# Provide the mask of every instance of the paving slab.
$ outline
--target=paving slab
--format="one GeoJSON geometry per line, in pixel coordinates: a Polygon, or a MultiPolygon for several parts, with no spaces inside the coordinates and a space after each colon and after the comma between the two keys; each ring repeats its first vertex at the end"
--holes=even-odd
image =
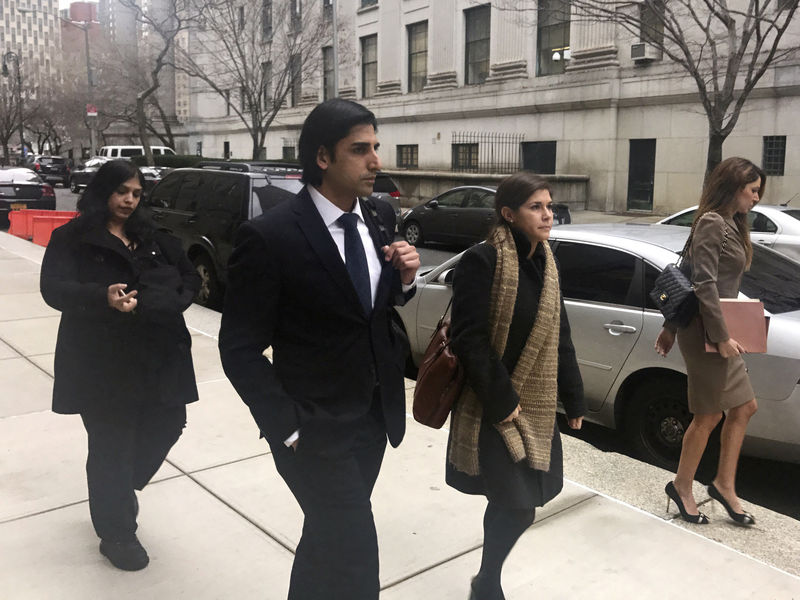
{"type": "Polygon", "coordinates": [[[48,374],[52,377],[54,377],[54,353],[28,356],[26,358],[48,374]]]}
{"type": "Polygon", "coordinates": [[[1,341],[0,342],[0,360],[11,358],[18,358],[22,356],[11,347],[7,344],[1,341]]]}
{"type": "MultiPolygon", "coordinates": [[[[48,411],[0,419],[0,435],[5,451],[0,454],[0,522],[87,501],[87,494],[85,465],[87,448],[86,434],[79,415],[60,415],[48,411]]],[[[154,481],[176,476],[179,472],[169,464],[164,464],[154,477],[154,481]]],[[[88,520],[88,505],[82,507],[88,520]]]]}
{"type": "MultiPolygon", "coordinates": [[[[507,560],[504,570],[503,586],[508,600],[527,600],[531,598],[605,600],[632,598],[660,600],[686,598],[688,594],[700,598],[792,599],[800,597],[800,579],[764,564],[700,536],[687,534],[683,529],[605,497],[595,496],[549,518],[539,519],[522,537],[507,560]]],[[[434,589],[439,600],[462,600],[468,595],[469,581],[480,565],[480,551],[474,551],[383,591],[382,600],[401,600],[426,597],[434,589]]]]}
{"type": "Polygon", "coordinates": [[[26,273],[39,273],[39,265],[27,259],[19,257],[12,258],[8,258],[2,261],[2,272],[4,275],[26,273]]]}
{"type": "Polygon", "coordinates": [[[200,400],[187,406],[187,425],[181,437],[169,454],[169,460],[184,472],[191,472],[267,453],[269,449],[265,441],[260,440],[258,430],[245,404],[241,401],[230,383],[225,379],[198,385],[200,400]]]}
{"type": "Polygon", "coordinates": [[[8,294],[0,294],[0,320],[7,321],[40,317],[56,316],[60,316],[60,312],[55,310],[46,304],[38,291],[33,292],[8,294]]]}
{"type": "Polygon", "coordinates": [[[4,267],[5,261],[0,260],[0,273],[2,273],[2,277],[0,277],[0,294],[35,293],[39,293],[39,273],[37,268],[35,271],[16,273],[6,273],[4,267]]]}
{"type": "Polygon", "coordinates": [[[199,333],[191,336],[192,342],[192,355],[196,380],[198,384],[206,382],[220,380],[225,378],[217,345],[217,340],[206,335],[199,333]]]}
{"type": "Polygon", "coordinates": [[[148,486],[140,495],[139,537],[152,559],[146,570],[133,573],[116,570],[98,551],[98,541],[91,526],[86,505],[76,505],[0,525],[0,597],[9,599],[42,600],[87,598],[140,600],[144,598],[205,600],[234,599],[284,600],[287,594],[292,555],[187,478],[181,477],[148,486]]]}
{"type": "Polygon", "coordinates": [[[0,321],[0,339],[12,347],[24,356],[45,354],[54,352],[55,348],[60,316],[25,319],[17,321],[0,321]]]}
{"type": "Polygon", "coordinates": [[[0,360],[0,389],[2,393],[0,397],[0,417],[4,417],[42,411],[50,408],[52,399],[53,378],[24,357],[0,360]]]}

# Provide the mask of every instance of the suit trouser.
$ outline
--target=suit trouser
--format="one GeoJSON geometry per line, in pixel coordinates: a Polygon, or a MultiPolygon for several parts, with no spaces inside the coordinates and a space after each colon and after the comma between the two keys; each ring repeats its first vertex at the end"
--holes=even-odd
{"type": "Polygon", "coordinates": [[[296,498],[305,516],[301,538],[297,548],[290,581],[289,600],[377,600],[379,592],[377,539],[370,498],[380,468],[386,445],[385,425],[379,409],[357,421],[335,448],[326,448],[320,451],[303,449],[302,429],[297,451],[279,443],[272,446],[276,467],[296,498]]]}
{"type": "Polygon", "coordinates": [[[102,539],[110,541],[129,541],[134,538],[137,527],[138,504],[134,490],[142,490],[164,462],[168,452],[178,439],[186,422],[186,406],[182,405],[174,407],[157,406],[123,407],[110,411],[80,413],[88,436],[88,456],[86,466],[91,519],[97,535],[102,539]]]}

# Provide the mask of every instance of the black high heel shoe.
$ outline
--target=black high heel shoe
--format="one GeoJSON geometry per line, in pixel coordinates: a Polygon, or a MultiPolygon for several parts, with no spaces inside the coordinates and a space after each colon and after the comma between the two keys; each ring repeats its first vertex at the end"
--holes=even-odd
{"type": "Polygon", "coordinates": [[[721,503],[727,512],[730,518],[740,525],[749,526],[756,524],[753,516],[746,512],[739,513],[735,512],[712,482],[707,488],[709,496],[721,503]]]}
{"type": "Polygon", "coordinates": [[[683,520],[695,524],[708,524],[709,520],[706,515],[701,512],[697,514],[691,514],[687,512],[683,503],[672,480],[665,485],[665,492],[668,498],[667,503],[667,511],[669,511],[669,503],[671,499],[676,505],[683,520]]]}

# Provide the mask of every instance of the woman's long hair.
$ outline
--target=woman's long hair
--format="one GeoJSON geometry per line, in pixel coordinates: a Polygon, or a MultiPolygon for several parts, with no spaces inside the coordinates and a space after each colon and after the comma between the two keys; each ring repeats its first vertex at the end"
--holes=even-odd
{"type": "Polygon", "coordinates": [[[490,229],[489,238],[497,227],[510,227],[510,224],[506,221],[501,212],[503,207],[508,207],[516,211],[535,193],[541,190],[546,190],[552,194],[552,189],[548,180],[541,176],[527,171],[521,171],[502,180],[497,188],[495,196],[496,225],[490,229]]]}
{"type": "MultiPolygon", "coordinates": [[[[113,160],[102,165],[91,179],[77,203],[77,207],[80,214],[78,221],[81,227],[87,229],[98,227],[105,227],[110,218],[108,203],[110,196],[120,185],[133,178],[138,178],[143,188],[145,184],[144,178],[136,165],[127,160],[113,160]]],[[[140,203],[127,219],[124,227],[126,235],[140,244],[150,237],[155,230],[155,226],[149,217],[146,210],[140,203]]]]}
{"type": "MultiPolygon", "coordinates": [[[[728,214],[736,200],[737,195],[746,185],[760,179],[761,180],[759,197],[763,197],[766,186],[766,176],[763,170],[749,160],[738,157],[731,157],[719,163],[709,176],[704,188],[693,222],[693,228],[701,216],[712,211],[724,214],[728,214]]],[[[739,236],[744,246],[746,254],[746,269],[750,266],[753,252],[747,215],[737,212],[732,216],[737,226],[739,236]]]]}

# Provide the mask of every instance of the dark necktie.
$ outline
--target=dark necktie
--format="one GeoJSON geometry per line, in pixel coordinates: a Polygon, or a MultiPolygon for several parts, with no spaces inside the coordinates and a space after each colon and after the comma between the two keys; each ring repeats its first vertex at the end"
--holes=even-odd
{"type": "Polygon", "coordinates": [[[344,227],[345,251],[345,264],[358,296],[367,315],[371,313],[372,307],[370,278],[365,251],[357,229],[358,215],[351,213],[343,213],[337,221],[344,227]]]}

